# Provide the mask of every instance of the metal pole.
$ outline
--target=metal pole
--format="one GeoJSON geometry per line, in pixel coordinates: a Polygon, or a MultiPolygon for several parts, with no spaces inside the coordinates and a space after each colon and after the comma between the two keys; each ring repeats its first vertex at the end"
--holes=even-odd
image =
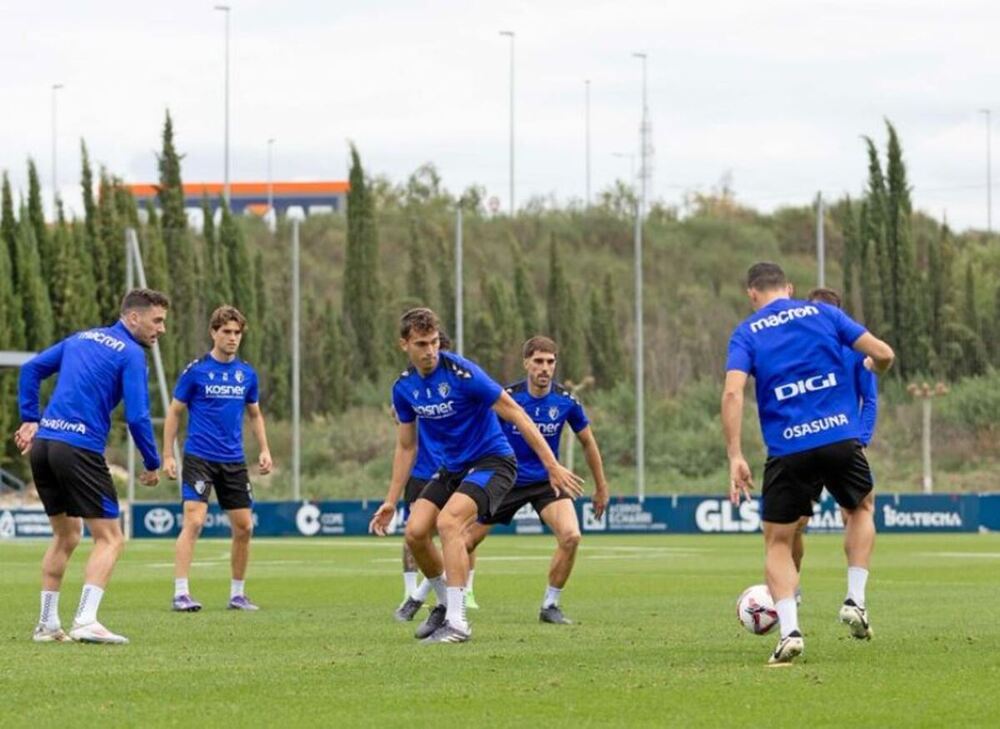
{"type": "Polygon", "coordinates": [[[230,41],[230,16],[231,8],[227,5],[215,5],[214,9],[225,13],[225,62],[224,101],[224,198],[227,206],[230,206],[230,183],[229,124],[230,106],[229,99],[230,95],[229,86],[230,81],[229,77],[230,65],[229,51],[230,41]]]}
{"type": "Polygon", "coordinates": [[[510,130],[509,153],[509,189],[510,199],[509,204],[511,217],[515,212],[515,188],[514,173],[515,167],[514,104],[514,45],[515,33],[512,31],[501,31],[500,35],[510,37],[510,85],[509,124],[510,130]]]}
{"type": "Polygon", "coordinates": [[[63,83],[52,84],[51,91],[51,158],[52,180],[53,210],[53,221],[56,216],[59,196],[58,191],[57,162],[57,91],[63,88],[63,83]]]}
{"type": "Polygon", "coordinates": [[[455,274],[456,278],[455,293],[455,323],[456,329],[455,334],[456,350],[459,355],[464,356],[464,318],[463,295],[463,222],[461,206],[458,206],[456,216],[455,253],[455,274]]]}
{"type": "Polygon", "coordinates": [[[634,239],[635,249],[635,320],[636,332],[635,336],[636,346],[635,356],[636,378],[636,475],[637,493],[641,503],[645,499],[645,456],[644,445],[645,441],[644,424],[644,353],[643,330],[642,263],[643,255],[641,198],[636,207],[634,239]]]}
{"type": "MultiPolygon", "coordinates": [[[[136,494],[136,468],[135,445],[130,431],[126,428],[127,436],[127,498],[129,505],[127,512],[129,516],[125,531],[127,538],[132,538],[133,532],[130,513],[136,494]]],[[[125,246],[126,270],[126,293],[135,287],[135,261],[132,250],[132,244],[130,230],[126,234],[125,246]]]]}
{"type": "Polygon", "coordinates": [[[992,235],[992,213],[991,194],[992,190],[991,177],[991,109],[981,109],[980,112],[984,114],[986,126],[986,150],[987,148],[986,161],[987,191],[987,232],[992,235]]]}
{"type": "Polygon", "coordinates": [[[591,140],[590,117],[590,80],[585,80],[585,167],[586,171],[585,190],[585,197],[586,207],[589,208],[591,204],[591,140]]]}
{"type": "Polygon", "coordinates": [[[931,459],[931,424],[932,398],[929,396],[922,398],[922,416],[923,420],[922,439],[923,481],[923,492],[929,494],[933,492],[933,479],[931,459]]]}
{"type": "Polygon", "coordinates": [[[300,422],[301,416],[300,383],[300,279],[299,236],[300,221],[296,218],[293,222],[292,257],[292,396],[293,444],[292,452],[293,466],[293,500],[301,500],[301,441],[300,422]]]}
{"type": "Polygon", "coordinates": [[[640,131],[640,155],[641,163],[640,170],[641,184],[640,207],[640,217],[644,216],[647,200],[648,154],[648,142],[647,138],[648,126],[647,83],[647,53],[633,53],[634,57],[639,58],[642,62],[642,115],[640,131]]]}
{"type": "Polygon", "coordinates": [[[818,267],[817,284],[820,288],[825,288],[825,241],[824,218],[824,203],[821,190],[817,195],[816,239],[818,267]]]}

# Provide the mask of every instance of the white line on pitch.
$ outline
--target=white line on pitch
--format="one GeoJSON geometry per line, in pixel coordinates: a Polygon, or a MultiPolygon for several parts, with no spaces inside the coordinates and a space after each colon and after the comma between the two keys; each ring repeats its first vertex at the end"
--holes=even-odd
{"type": "Polygon", "coordinates": [[[925,552],[921,555],[926,556],[956,558],[1000,558],[1000,552],[925,552]]]}

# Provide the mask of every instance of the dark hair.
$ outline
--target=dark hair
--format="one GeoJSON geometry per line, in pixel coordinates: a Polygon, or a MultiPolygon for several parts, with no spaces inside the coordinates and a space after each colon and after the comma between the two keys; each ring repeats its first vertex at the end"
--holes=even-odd
{"type": "Polygon", "coordinates": [[[215,309],[212,314],[210,320],[210,328],[213,332],[218,331],[221,327],[230,322],[234,322],[239,325],[241,332],[246,329],[247,321],[244,315],[236,308],[230,305],[222,305],[215,309]]]}
{"type": "Polygon", "coordinates": [[[400,319],[400,337],[404,339],[409,339],[411,333],[428,333],[440,331],[440,322],[438,317],[431,309],[423,307],[411,309],[404,313],[400,319]]]}
{"type": "Polygon", "coordinates": [[[453,345],[452,341],[449,335],[444,332],[439,330],[439,348],[442,350],[450,350],[453,345]]]}
{"type": "Polygon", "coordinates": [[[121,302],[120,312],[122,316],[133,310],[144,310],[153,307],[161,307],[167,310],[171,304],[166,294],[155,290],[144,288],[130,290],[123,298],[121,302]]]}
{"type": "Polygon", "coordinates": [[[841,308],[842,306],[842,301],[838,292],[832,289],[819,287],[810,291],[808,295],[808,300],[813,301],[817,301],[829,304],[841,308]]]}
{"type": "Polygon", "coordinates": [[[769,262],[759,262],[751,266],[748,271],[746,284],[748,289],[753,289],[761,292],[770,291],[787,285],[787,279],[784,272],[778,264],[769,262]]]}
{"type": "Polygon", "coordinates": [[[536,335],[527,340],[522,347],[522,355],[524,359],[528,359],[536,352],[550,353],[557,356],[558,354],[558,346],[555,341],[548,337],[540,335],[536,335]]]}

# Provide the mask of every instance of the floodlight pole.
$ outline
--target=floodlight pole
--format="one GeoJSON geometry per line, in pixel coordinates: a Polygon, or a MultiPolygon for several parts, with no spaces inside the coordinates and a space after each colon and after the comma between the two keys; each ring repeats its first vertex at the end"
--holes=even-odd
{"type": "Polygon", "coordinates": [[[514,51],[515,31],[500,31],[500,35],[510,38],[510,77],[509,130],[509,190],[510,198],[509,205],[511,217],[515,215],[515,177],[514,173],[515,167],[514,102],[515,97],[514,90],[515,86],[514,65],[514,51]]]}
{"type": "Polygon", "coordinates": [[[293,221],[292,232],[292,386],[292,411],[293,441],[292,448],[293,474],[293,499],[297,501],[301,499],[301,433],[300,429],[301,413],[301,392],[300,321],[300,263],[299,236],[300,222],[297,218],[293,221]]]}
{"type": "Polygon", "coordinates": [[[643,221],[646,203],[648,168],[648,115],[646,74],[647,62],[647,53],[632,53],[642,61],[642,120],[640,129],[641,179],[641,192],[636,203],[634,238],[634,269],[636,347],[635,356],[636,380],[636,488],[639,500],[643,503],[645,496],[645,441],[644,396],[643,269],[643,221]]]}
{"type": "Polygon", "coordinates": [[[585,200],[586,208],[591,207],[591,135],[590,114],[591,110],[590,97],[590,79],[585,80],[585,189],[585,200]]]}
{"type": "Polygon", "coordinates": [[[455,253],[455,341],[456,351],[460,356],[464,356],[464,318],[463,295],[463,223],[462,208],[459,203],[456,212],[455,253]]]}

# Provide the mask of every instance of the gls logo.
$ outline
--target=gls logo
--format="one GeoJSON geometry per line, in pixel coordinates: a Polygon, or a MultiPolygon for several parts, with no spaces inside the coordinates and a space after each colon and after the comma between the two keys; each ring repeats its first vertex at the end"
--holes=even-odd
{"type": "Polygon", "coordinates": [[[774,392],[778,401],[782,401],[809,392],[813,392],[837,386],[836,373],[829,373],[826,375],[819,375],[795,382],[783,384],[775,388],[774,392]]]}

